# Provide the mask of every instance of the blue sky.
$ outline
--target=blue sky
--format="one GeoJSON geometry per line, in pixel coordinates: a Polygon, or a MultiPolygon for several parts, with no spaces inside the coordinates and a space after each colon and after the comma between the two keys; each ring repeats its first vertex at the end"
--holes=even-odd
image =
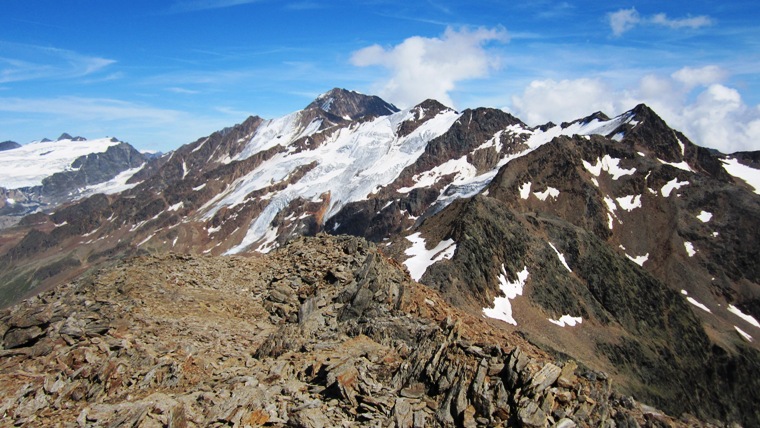
{"type": "Polygon", "coordinates": [[[760,149],[760,13],[752,1],[717,2],[713,1],[534,1],[522,6],[491,0],[466,2],[373,0],[359,1],[180,0],[115,2],[96,0],[3,0],[0,29],[0,139],[24,143],[66,132],[91,138],[115,136],[142,149],[167,151],[244,120],[250,114],[272,119],[302,108],[319,94],[337,86],[379,95],[403,108],[433,97],[458,109],[482,106],[506,109],[532,125],[578,118],[599,110],[614,116],[644,101],[696,143],[728,151],[760,149]]]}

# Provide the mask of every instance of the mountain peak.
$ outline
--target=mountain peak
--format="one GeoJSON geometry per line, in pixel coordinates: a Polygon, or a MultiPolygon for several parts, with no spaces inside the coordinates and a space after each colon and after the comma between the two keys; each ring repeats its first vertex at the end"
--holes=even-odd
{"type": "Polygon", "coordinates": [[[12,150],[13,149],[21,147],[21,145],[13,141],[8,140],[0,143],[0,151],[12,150]]]}
{"type": "Polygon", "coordinates": [[[79,136],[73,137],[69,134],[65,132],[60,135],[56,141],[68,140],[75,141],[86,141],[86,138],[79,136]]]}
{"type": "Polygon", "coordinates": [[[355,120],[368,115],[377,116],[381,116],[391,114],[400,110],[392,104],[388,103],[376,96],[371,96],[340,88],[334,88],[327,92],[322,94],[306,107],[306,109],[319,109],[336,116],[351,120],[355,120]]]}

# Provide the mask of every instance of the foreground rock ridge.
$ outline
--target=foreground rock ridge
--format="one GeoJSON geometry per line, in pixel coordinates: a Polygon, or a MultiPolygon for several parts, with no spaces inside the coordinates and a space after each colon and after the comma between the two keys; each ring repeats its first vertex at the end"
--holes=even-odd
{"type": "Polygon", "coordinates": [[[578,365],[574,360],[554,360],[517,336],[492,327],[486,321],[449,306],[439,294],[411,280],[405,271],[362,238],[322,236],[300,238],[268,256],[255,258],[199,257],[184,255],[140,256],[35,297],[0,313],[0,326],[5,350],[0,351],[0,422],[4,425],[41,426],[274,426],[320,427],[357,425],[411,427],[442,426],[699,426],[694,418],[676,420],[617,391],[607,375],[578,365]]]}
{"type": "MultiPolygon", "coordinates": [[[[502,347],[498,359],[510,354],[513,347],[558,367],[571,360],[606,379],[616,391],[680,419],[685,414],[716,425],[760,426],[760,190],[760,152],[722,153],[696,145],[643,104],[612,118],[600,111],[571,122],[532,127],[504,111],[487,108],[456,111],[432,99],[401,111],[380,98],[336,88],[316,98],[303,109],[277,119],[249,118],[120,174],[119,192],[101,192],[46,213],[27,215],[14,227],[0,229],[0,307],[17,311],[16,303],[137,256],[180,254],[198,263],[223,254],[231,264],[276,260],[292,250],[291,240],[323,233],[363,237],[455,312],[479,344],[502,347]],[[282,248],[273,259],[259,259],[282,248]]],[[[50,324],[28,325],[16,319],[4,334],[7,350],[27,348],[50,324]]],[[[272,339],[266,347],[284,352],[296,346],[272,339]]],[[[422,343],[416,326],[403,327],[411,332],[405,343],[422,343]]],[[[362,323],[369,331],[398,321],[362,323]]],[[[516,400],[503,420],[515,424],[516,400]]],[[[482,418],[495,417],[471,402],[482,418]]],[[[392,316],[405,320],[403,304],[392,316]]],[[[286,320],[292,313],[284,310],[276,316],[286,320]]],[[[348,319],[340,307],[338,324],[348,319]]],[[[185,288],[175,290],[175,299],[182,298],[185,288]]],[[[277,338],[296,334],[286,329],[277,338]]],[[[363,330],[376,343],[386,343],[363,330]]],[[[444,318],[434,316],[436,329],[444,318]]]]}

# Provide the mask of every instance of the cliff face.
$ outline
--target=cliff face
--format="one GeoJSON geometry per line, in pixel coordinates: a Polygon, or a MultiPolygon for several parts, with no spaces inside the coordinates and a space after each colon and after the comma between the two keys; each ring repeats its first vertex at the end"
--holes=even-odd
{"type": "Polygon", "coordinates": [[[658,425],[679,426],[697,422],[692,419],[677,421],[614,391],[606,374],[580,367],[573,360],[556,361],[519,338],[447,304],[439,294],[410,280],[406,272],[363,239],[321,235],[295,241],[268,256],[256,258],[223,258],[180,256],[140,256],[24,302],[0,313],[0,386],[2,424],[45,426],[62,422],[90,426],[336,426],[347,422],[360,425],[383,426],[598,426],[616,421],[617,426],[658,425]]]}

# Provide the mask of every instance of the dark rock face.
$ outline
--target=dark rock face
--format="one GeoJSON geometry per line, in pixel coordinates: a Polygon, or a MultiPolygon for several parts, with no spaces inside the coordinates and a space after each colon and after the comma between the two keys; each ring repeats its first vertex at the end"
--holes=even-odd
{"type": "Polygon", "coordinates": [[[319,109],[329,113],[339,118],[345,118],[351,120],[356,120],[368,116],[376,117],[391,114],[399,111],[399,109],[393,105],[388,103],[376,96],[370,96],[343,89],[335,88],[321,95],[306,107],[305,110],[315,109],[319,109]]]}
{"type": "Polygon", "coordinates": [[[13,141],[3,141],[5,142],[0,142],[0,151],[5,151],[10,150],[21,147],[21,145],[13,141]]]}
{"type": "Polygon", "coordinates": [[[733,334],[730,345],[718,345],[709,339],[704,327],[728,329],[734,321],[725,309],[716,308],[706,321],[684,298],[682,290],[702,296],[725,295],[728,301],[746,302],[747,313],[755,313],[752,297],[757,291],[756,266],[749,266],[749,260],[759,254],[757,228],[744,223],[760,212],[757,196],[708,175],[688,173],[637,155],[625,146],[601,137],[562,137],[506,165],[492,181],[487,194],[458,201],[426,221],[417,229],[432,240],[431,246],[444,239],[452,239],[458,244],[453,259],[433,264],[421,279],[459,307],[488,308],[500,293],[498,277],[503,273],[507,281],[514,281],[524,266],[531,271],[524,295],[529,298],[529,306],[520,306],[525,322],[515,315],[520,330],[537,342],[573,355],[586,345],[607,359],[598,363],[612,368],[623,380],[623,389],[674,414],[689,413],[702,417],[736,421],[748,425],[758,424],[760,415],[751,407],[758,395],[746,392],[746,385],[721,379],[718,373],[738,371],[755,380],[760,372],[760,352],[733,334]],[[583,339],[546,338],[547,318],[557,320],[563,313],[578,316],[605,333],[590,333],[594,338],[581,346],[583,339]],[[592,164],[605,155],[618,160],[618,166],[630,173],[613,180],[603,172],[591,182],[584,162],[592,164]],[[688,181],[690,188],[665,198],[660,190],[671,180],[688,181]],[[695,265],[683,249],[684,241],[699,243],[702,258],[695,265]],[[620,195],[641,195],[641,208],[621,210],[620,195]],[[617,247],[634,254],[648,253],[644,270],[629,260],[617,247]],[[549,188],[558,189],[558,197],[541,200],[534,194],[549,188]],[[721,214],[706,224],[695,218],[702,211],[721,214]],[[561,265],[556,251],[561,251],[568,268],[561,265]],[[714,277],[732,278],[731,285],[714,277]],[[746,234],[735,234],[733,223],[746,234]],[[608,204],[617,206],[613,217],[608,204]],[[680,246],[683,257],[673,256],[680,246]],[[520,192],[529,183],[531,192],[520,192]]]}

